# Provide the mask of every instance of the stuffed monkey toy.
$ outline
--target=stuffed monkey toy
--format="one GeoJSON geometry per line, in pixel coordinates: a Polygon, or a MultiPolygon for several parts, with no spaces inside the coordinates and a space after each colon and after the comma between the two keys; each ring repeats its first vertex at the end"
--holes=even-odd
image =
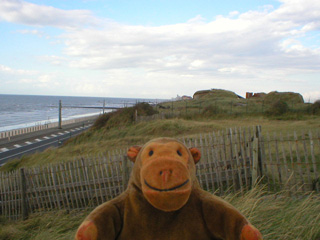
{"type": "Polygon", "coordinates": [[[197,180],[195,165],[200,159],[201,155],[197,148],[188,148],[182,143],[172,138],[159,138],[146,143],[143,147],[137,146],[131,147],[126,154],[134,164],[127,190],[117,197],[99,206],[91,212],[80,226],[76,234],[75,240],[205,240],[262,240],[262,236],[258,230],[248,222],[244,216],[232,206],[220,198],[201,189],[197,180]]]}

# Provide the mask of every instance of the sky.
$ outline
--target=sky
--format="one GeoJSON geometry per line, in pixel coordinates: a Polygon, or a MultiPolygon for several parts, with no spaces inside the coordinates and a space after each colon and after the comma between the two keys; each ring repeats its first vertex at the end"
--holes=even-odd
{"type": "Polygon", "coordinates": [[[319,0],[182,0],[6,0],[0,0],[0,94],[17,94],[40,95],[114,97],[153,98],[166,99],[184,95],[192,96],[197,90],[223,89],[232,91],[242,96],[247,92],[269,92],[274,91],[285,92],[290,91],[300,93],[306,102],[312,102],[320,98],[320,7],[319,0]]]}

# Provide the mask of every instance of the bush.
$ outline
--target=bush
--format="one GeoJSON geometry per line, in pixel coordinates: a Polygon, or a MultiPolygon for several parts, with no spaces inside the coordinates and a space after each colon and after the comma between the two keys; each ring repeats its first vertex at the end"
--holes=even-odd
{"type": "Polygon", "coordinates": [[[279,100],[277,101],[271,105],[271,106],[266,112],[267,115],[271,115],[275,116],[275,115],[277,116],[282,115],[288,112],[289,111],[289,107],[287,103],[286,102],[282,100],[279,100]]]}
{"type": "Polygon", "coordinates": [[[96,120],[93,125],[93,128],[98,129],[99,129],[106,125],[106,124],[110,118],[110,114],[109,113],[105,113],[101,115],[96,119],[96,120]]]}
{"type": "Polygon", "coordinates": [[[218,106],[214,105],[210,105],[206,107],[202,110],[202,114],[205,116],[211,116],[219,114],[225,112],[218,106]]]}
{"type": "Polygon", "coordinates": [[[143,102],[141,103],[139,103],[134,106],[134,109],[138,111],[138,114],[141,116],[150,116],[158,113],[159,112],[155,110],[150,104],[143,102]]]}
{"type": "Polygon", "coordinates": [[[135,121],[135,117],[136,111],[139,116],[148,116],[153,115],[157,113],[150,104],[146,103],[142,102],[144,103],[139,103],[132,107],[122,108],[116,111],[107,113],[100,116],[95,122],[93,126],[94,130],[95,129],[105,128],[108,129],[119,126],[123,126],[127,124],[133,123],[135,121]]]}
{"type": "Polygon", "coordinates": [[[312,114],[320,114],[320,100],[318,100],[311,105],[311,110],[312,114]]]}

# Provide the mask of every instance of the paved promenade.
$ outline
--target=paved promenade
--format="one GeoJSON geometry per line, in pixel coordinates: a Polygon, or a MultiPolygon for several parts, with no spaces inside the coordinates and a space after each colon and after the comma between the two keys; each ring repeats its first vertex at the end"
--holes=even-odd
{"type": "Polygon", "coordinates": [[[27,141],[31,141],[38,138],[43,138],[41,137],[53,134],[57,134],[62,131],[67,131],[71,129],[79,127],[84,127],[82,126],[93,124],[96,118],[92,118],[91,120],[86,120],[88,121],[81,122],[65,125],[62,126],[62,129],[54,128],[52,128],[41,130],[34,132],[24,134],[15,136],[8,138],[0,139],[0,149],[3,148],[11,148],[11,146],[24,143],[27,141]]]}

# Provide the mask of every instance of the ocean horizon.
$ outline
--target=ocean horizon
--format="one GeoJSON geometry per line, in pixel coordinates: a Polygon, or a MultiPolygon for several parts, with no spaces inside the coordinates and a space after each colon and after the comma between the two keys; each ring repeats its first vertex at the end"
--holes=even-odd
{"type": "MultiPolygon", "coordinates": [[[[164,100],[160,99],[124,98],[85,97],[79,96],[59,96],[37,95],[26,95],[4,94],[0,94],[0,132],[22,128],[57,122],[59,115],[59,102],[61,99],[62,107],[62,120],[66,120],[102,114],[104,109],[84,108],[81,107],[103,107],[105,102],[105,107],[114,107],[119,108],[132,106],[138,102],[145,102],[154,103],[162,101],[164,100]]],[[[112,111],[105,109],[104,111],[105,112],[112,111]]]]}

